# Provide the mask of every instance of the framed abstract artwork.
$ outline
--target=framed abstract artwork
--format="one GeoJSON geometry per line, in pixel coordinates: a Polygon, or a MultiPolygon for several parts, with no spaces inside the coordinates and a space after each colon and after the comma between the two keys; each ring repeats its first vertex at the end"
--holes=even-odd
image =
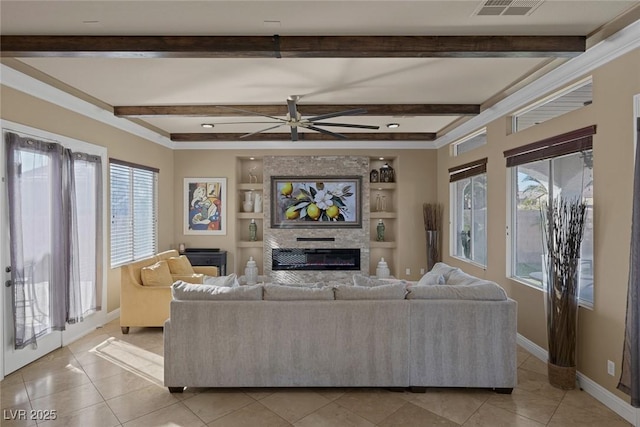
{"type": "Polygon", "coordinates": [[[226,235],[226,231],[228,219],[226,214],[227,196],[226,188],[227,182],[227,178],[184,178],[184,234],[199,235],[226,235]]]}

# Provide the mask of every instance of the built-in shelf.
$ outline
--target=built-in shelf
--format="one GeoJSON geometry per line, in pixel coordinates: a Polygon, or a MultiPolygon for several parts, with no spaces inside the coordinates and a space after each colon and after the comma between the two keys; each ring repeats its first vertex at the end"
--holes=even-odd
{"type": "Polygon", "coordinates": [[[254,219],[261,220],[265,217],[263,212],[240,212],[236,214],[237,219],[254,219]]]}
{"type": "Polygon", "coordinates": [[[392,249],[396,248],[396,242],[384,242],[375,241],[375,240],[370,242],[370,247],[373,248],[387,248],[392,249]]]}
{"type": "Polygon", "coordinates": [[[370,212],[370,218],[375,219],[390,219],[397,218],[397,213],[395,212],[381,211],[377,211],[375,212],[370,212]]]}
{"type": "Polygon", "coordinates": [[[394,183],[392,183],[371,182],[369,185],[370,185],[370,189],[371,191],[380,190],[395,190],[397,185],[394,181],[394,183]]]}
{"type": "Polygon", "coordinates": [[[238,190],[247,191],[262,191],[263,189],[263,183],[240,183],[236,186],[238,190]]]}
{"type": "Polygon", "coordinates": [[[262,248],[263,244],[263,241],[238,241],[236,245],[240,248],[262,248]]]}

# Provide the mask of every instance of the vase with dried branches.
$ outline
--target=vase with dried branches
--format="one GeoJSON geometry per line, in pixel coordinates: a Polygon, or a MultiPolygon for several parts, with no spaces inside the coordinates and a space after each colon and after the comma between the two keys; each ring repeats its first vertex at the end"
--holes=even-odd
{"type": "Polygon", "coordinates": [[[427,270],[430,271],[436,263],[441,261],[441,241],[442,227],[443,205],[436,203],[423,203],[423,212],[424,224],[426,235],[427,270]]]}
{"type": "Polygon", "coordinates": [[[549,357],[548,364],[548,375],[550,384],[561,389],[575,389],[576,376],[577,316],[578,312],[580,249],[584,234],[586,214],[586,204],[579,199],[558,198],[548,205],[544,204],[541,210],[543,229],[543,238],[545,245],[544,268],[546,273],[545,294],[549,357]]]}

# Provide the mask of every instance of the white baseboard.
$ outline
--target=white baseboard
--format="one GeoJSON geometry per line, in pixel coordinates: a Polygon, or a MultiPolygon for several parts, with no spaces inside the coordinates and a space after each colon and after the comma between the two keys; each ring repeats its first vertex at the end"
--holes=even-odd
{"type": "Polygon", "coordinates": [[[106,323],[108,323],[120,317],[120,308],[118,308],[108,313],[107,314],[106,319],[106,323]]]}
{"type": "MultiPolygon", "coordinates": [[[[637,409],[583,374],[578,371],[577,377],[580,388],[602,403],[617,414],[636,427],[640,427],[640,420],[637,420],[637,409]]],[[[517,344],[524,348],[531,354],[544,362],[548,361],[548,351],[519,334],[517,336],[517,344]]]]}

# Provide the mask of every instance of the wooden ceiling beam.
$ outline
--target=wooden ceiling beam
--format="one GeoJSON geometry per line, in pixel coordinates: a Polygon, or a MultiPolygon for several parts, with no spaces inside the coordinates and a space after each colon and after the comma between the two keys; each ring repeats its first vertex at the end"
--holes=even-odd
{"type": "MultiPolygon", "coordinates": [[[[139,106],[114,106],[114,115],[119,117],[140,118],[163,116],[210,117],[258,116],[262,115],[279,116],[285,116],[287,112],[287,104],[276,105],[230,105],[226,106],[210,105],[139,106]]],[[[443,116],[476,115],[480,113],[480,105],[472,104],[340,104],[336,105],[322,104],[297,104],[298,111],[304,116],[310,116],[326,114],[347,110],[360,109],[367,110],[363,115],[376,116],[443,116]]]]}
{"type": "MultiPolygon", "coordinates": [[[[229,141],[286,141],[291,139],[290,133],[261,133],[252,135],[246,138],[240,138],[244,133],[172,133],[170,137],[172,141],[181,142],[229,141]]],[[[346,133],[347,138],[346,141],[420,141],[434,141],[436,138],[436,133],[346,133]]],[[[298,135],[300,141],[344,141],[324,134],[313,132],[299,132],[298,135]]]]}
{"type": "Polygon", "coordinates": [[[574,57],[586,50],[586,37],[582,36],[68,36],[28,35],[7,35],[1,37],[0,50],[1,57],[96,57],[119,58],[317,58],[338,57],[342,58],[435,57],[477,58],[482,57],[574,57]]]}

